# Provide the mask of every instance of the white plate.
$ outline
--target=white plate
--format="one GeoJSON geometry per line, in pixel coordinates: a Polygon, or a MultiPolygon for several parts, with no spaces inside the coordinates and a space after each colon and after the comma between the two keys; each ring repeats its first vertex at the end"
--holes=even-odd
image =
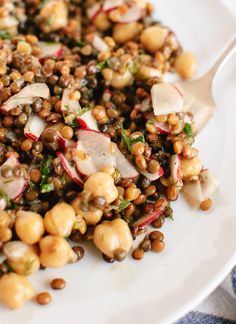
{"type": "MultiPolygon", "coordinates": [[[[48,282],[53,278],[63,276],[68,284],[65,290],[53,293],[53,302],[44,308],[31,301],[21,309],[15,312],[0,308],[0,324],[40,324],[44,323],[71,324],[77,323],[88,324],[128,324],[132,323],[139,324],[170,323],[191,309],[212,291],[226,275],[236,262],[236,207],[235,203],[236,183],[236,149],[235,134],[236,112],[235,108],[236,96],[236,58],[234,57],[219,77],[214,88],[218,107],[217,113],[197,141],[204,162],[220,179],[220,192],[214,197],[214,207],[210,213],[192,212],[182,200],[174,204],[174,222],[167,220],[163,229],[166,237],[166,250],[157,256],[149,252],[140,263],[131,259],[124,262],[110,265],[103,262],[96,251],[90,248],[82,262],[62,269],[43,271],[32,277],[32,282],[38,291],[49,290],[48,282]]],[[[204,71],[214,59],[236,29],[235,19],[218,0],[161,0],[156,4],[158,16],[168,25],[172,26],[187,49],[193,50],[197,55],[200,65],[200,72],[204,71]]]]}

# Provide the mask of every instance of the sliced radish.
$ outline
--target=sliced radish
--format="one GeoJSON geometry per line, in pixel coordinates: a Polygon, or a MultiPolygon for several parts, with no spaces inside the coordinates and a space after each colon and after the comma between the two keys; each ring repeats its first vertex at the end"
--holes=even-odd
{"type": "Polygon", "coordinates": [[[76,147],[76,142],[72,140],[66,139],[61,136],[61,134],[59,134],[58,137],[58,144],[60,149],[63,150],[64,150],[69,147],[73,148],[76,147]]]}
{"type": "Polygon", "coordinates": [[[75,90],[72,88],[66,88],[65,90],[64,88],[61,104],[61,110],[64,112],[68,112],[68,114],[73,114],[76,116],[77,116],[81,107],[78,101],[76,100],[71,100],[70,97],[71,93],[75,90]]]}
{"type": "Polygon", "coordinates": [[[202,189],[203,199],[205,200],[209,198],[214,194],[218,187],[219,183],[218,179],[216,179],[213,175],[208,169],[203,169],[205,170],[202,170],[199,177],[200,179],[202,189]]]}
{"type": "Polygon", "coordinates": [[[22,177],[18,177],[14,176],[7,178],[6,178],[1,175],[1,171],[3,167],[8,166],[12,168],[13,169],[19,165],[19,161],[12,155],[11,155],[0,168],[0,191],[4,192],[9,198],[10,199],[15,199],[21,195],[25,189],[26,183],[25,179],[22,177]]]}
{"type": "Polygon", "coordinates": [[[34,98],[39,97],[45,98],[45,99],[49,98],[50,92],[48,86],[44,83],[36,83],[25,86],[21,91],[20,91],[16,94],[12,96],[6,101],[5,101],[1,107],[1,110],[5,111],[9,111],[14,108],[20,105],[32,104],[34,100],[34,98]]]}
{"type": "Polygon", "coordinates": [[[138,176],[139,174],[135,168],[125,157],[117,147],[114,154],[116,162],[116,169],[119,171],[122,178],[134,178],[138,176]]]}
{"type": "Polygon", "coordinates": [[[46,125],[45,121],[43,119],[36,115],[33,115],[29,117],[25,126],[24,131],[25,136],[33,140],[33,141],[37,141],[44,129],[46,125]]]}
{"type": "Polygon", "coordinates": [[[157,173],[153,174],[149,172],[140,170],[139,168],[138,171],[147,178],[152,181],[154,181],[158,179],[164,175],[164,171],[162,167],[161,166],[157,173]]]}
{"type": "Polygon", "coordinates": [[[88,18],[92,20],[93,19],[98,15],[101,10],[101,5],[99,3],[95,3],[93,6],[87,9],[87,16],[90,17],[88,18]]]}
{"type": "Polygon", "coordinates": [[[79,116],[77,120],[80,125],[81,128],[84,129],[89,129],[98,131],[98,126],[96,121],[92,114],[92,110],[90,110],[84,113],[80,116],[79,116]]]}
{"type": "Polygon", "coordinates": [[[2,211],[6,208],[7,204],[7,203],[6,199],[2,198],[0,198],[0,211],[2,211]]]}
{"type": "Polygon", "coordinates": [[[113,148],[109,137],[102,133],[92,130],[86,130],[82,129],[78,131],[78,141],[75,153],[74,154],[74,160],[76,164],[77,170],[82,174],[88,176],[96,172],[100,171],[106,166],[115,166],[116,164],[114,153],[112,152],[113,148]]]}
{"type": "Polygon", "coordinates": [[[76,170],[75,167],[70,164],[70,163],[62,153],[58,152],[57,155],[59,158],[61,162],[63,167],[73,181],[77,183],[78,185],[83,186],[83,181],[76,170]]]}
{"type": "Polygon", "coordinates": [[[103,5],[103,11],[108,12],[112,10],[113,10],[118,7],[124,3],[124,0],[106,0],[103,5]]]}
{"type": "Polygon", "coordinates": [[[170,132],[170,128],[164,123],[162,123],[154,122],[154,124],[157,130],[160,134],[169,134],[170,132]]]}
{"type": "Polygon", "coordinates": [[[151,90],[151,94],[154,113],[154,115],[161,115],[166,114],[175,113],[183,111],[183,97],[181,93],[177,87],[172,84],[168,83],[159,83],[161,84],[156,84],[152,86],[151,90]]]}
{"type": "Polygon", "coordinates": [[[138,227],[138,228],[142,228],[150,224],[151,223],[160,216],[162,215],[167,205],[167,201],[166,199],[164,200],[163,198],[163,204],[154,212],[150,214],[147,214],[142,217],[135,222],[134,225],[138,227]]]}
{"type": "Polygon", "coordinates": [[[219,183],[218,181],[207,168],[206,170],[202,170],[199,176],[199,180],[191,182],[185,183],[184,182],[183,191],[184,195],[186,199],[193,208],[199,208],[200,204],[205,200],[209,198],[214,194],[218,187],[219,183]]]}
{"type": "Polygon", "coordinates": [[[63,55],[64,53],[64,51],[61,43],[45,42],[41,42],[41,41],[37,43],[37,44],[41,51],[40,56],[40,58],[43,58],[49,56],[59,57],[63,55]]]}
{"type": "Polygon", "coordinates": [[[0,22],[0,29],[9,29],[13,27],[18,26],[19,22],[16,18],[10,15],[6,15],[5,17],[1,17],[0,22]]]}
{"type": "Polygon", "coordinates": [[[105,52],[109,50],[109,48],[105,41],[100,37],[97,35],[96,34],[93,38],[92,43],[93,47],[99,52],[105,52]]]}
{"type": "Polygon", "coordinates": [[[135,6],[130,7],[127,12],[120,16],[118,22],[123,23],[127,23],[134,22],[139,20],[143,17],[145,13],[144,9],[137,5],[133,5],[135,6]]]}
{"type": "Polygon", "coordinates": [[[184,184],[182,191],[184,195],[185,198],[192,208],[198,208],[203,200],[204,200],[202,192],[201,184],[199,180],[197,181],[196,181],[185,183],[184,184]]]}
{"type": "Polygon", "coordinates": [[[181,166],[181,160],[179,156],[179,155],[176,154],[171,156],[169,161],[170,173],[172,180],[172,181],[174,185],[180,187],[178,186],[183,186],[183,183],[180,172],[181,166]]]}

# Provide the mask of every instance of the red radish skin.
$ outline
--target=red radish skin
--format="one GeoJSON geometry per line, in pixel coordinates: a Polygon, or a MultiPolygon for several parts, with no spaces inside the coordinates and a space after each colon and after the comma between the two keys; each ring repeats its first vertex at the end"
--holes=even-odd
{"type": "Polygon", "coordinates": [[[41,135],[46,126],[46,124],[42,118],[41,118],[37,115],[33,115],[28,118],[28,119],[25,126],[24,131],[25,136],[33,140],[33,141],[37,141],[41,135]]]}
{"type": "Polygon", "coordinates": [[[57,152],[57,155],[61,162],[63,167],[68,174],[72,180],[80,186],[83,187],[83,181],[77,172],[75,168],[76,167],[71,166],[71,165],[64,155],[60,152],[57,152]]]}
{"type": "Polygon", "coordinates": [[[170,129],[169,128],[166,124],[162,123],[156,123],[154,124],[157,130],[160,134],[168,134],[170,133],[170,129]]]}
{"type": "Polygon", "coordinates": [[[122,0],[106,0],[103,5],[103,11],[108,13],[115,9],[124,3],[124,1],[122,0]]]}
{"type": "Polygon", "coordinates": [[[98,126],[96,121],[92,114],[92,111],[90,110],[86,112],[79,117],[78,118],[77,120],[82,130],[83,129],[88,129],[98,131],[98,126]]]}
{"type": "MultiPolygon", "coordinates": [[[[0,190],[4,192],[9,198],[13,200],[18,198],[24,191],[27,185],[27,184],[26,180],[22,177],[18,177],[14,176],[10,178],[6,181],[7,179],[1,176],[0,177],[0,190]]],[[[4,163],[0,168],[0,172],[3,166],[9,166],[13,169],[20,164],[17,158],[15,158],[12,154],[4,163]]]]}
{"type": "Polygon", "coordinates": [[[163,214],[164,211],[167,205],[168,202],[165,198],[163,204],[159,209],[154,212],[150,214],[147,214],[142,217],[135,222],[134,225],[138,227],[140,229],[150,224],[156,219],[163,214]]]}
{"type": "Polygon", "coordinates": [[[170,159],[170,171],[172,179],[175,184],[179,186],[183,186],[183,182],[181,178],[181,159],[179,155],[172,155],[170,159]]]}
{"type": "Polygon", "coordinates": [[[95,5],[91,7],[87,10],[87,14],[90,20],[91,20],[95,19],[98,14],[102,11],[101,5],[97,3],[95,5]]]}
{"type": "Polygon", "coordinates": [[[44,83],[35,83],[26,86],[17,93],[4,102],[1,107],[1,111],[5,112],[10,111],[10,110],[15,108],[20,105],[32,104],[34,100],[34,98],[39,97],[46,99],[48,99],[50,95],[50,92],[48,86],[44,83]]]}

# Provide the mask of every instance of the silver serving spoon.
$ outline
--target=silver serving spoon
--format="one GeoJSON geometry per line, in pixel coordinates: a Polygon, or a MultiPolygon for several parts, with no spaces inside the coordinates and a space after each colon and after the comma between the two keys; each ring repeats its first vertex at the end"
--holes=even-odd
{"type": "Polygon", "coordinates": [[[236,47],[236,37],[235,35],[229,44],[209,71],[200,78],[196,80],[178,83],[177,85],[182,91],[184,99],[184,111],[192,114],[195,123],[196,129],[196,133],[199,133],[204,127],[215,112],[216,106],[213,96],[212,91],[214,80],[216,75],[220,70],[233,52],[236,47]]]}

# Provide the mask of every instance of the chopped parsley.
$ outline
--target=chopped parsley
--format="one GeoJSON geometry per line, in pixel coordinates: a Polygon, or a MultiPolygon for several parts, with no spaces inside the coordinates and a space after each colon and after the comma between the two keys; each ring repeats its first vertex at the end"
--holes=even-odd
{"type": "Polygon", "coordinates": [[[130,203],[130,202],[124,199],[120,202],[119,208],[118,206],[117,211],[118,212],[120,212],[127,208],[130,203]]]}
{"type": "Polygon", "coordinates": [[[9,202],[9,197],[2,191],[0,191],[0,199],[4,199],[8,205],[9,202]]]}
{"type": "Polygon", "coordinates": [[[53,183],[48,183],[42,184],[42,182],[40,186],[41,190],[41,193],[46,193],[50,192],[54,190],[54,186],[53,183]]]}
{"type": "Polygon", "coordinates": [[[184,132],[189,136],[187,137],[192,137],[193,136],[192,127],[190,123],[185,123],[184,127],[183,131],[184,129],[184,132]]]}
{"type": "Polygon", "coordinates": [[[97,64],[96,65],[97,70],[100,72],[103,68],[108,67],[108,60],[103,60],[105,61],[102,61],[97,64]]]}
{"type": "Polygon", "coordinates": [[[126,146],[129,152],[131,152],[132,145],[135,143],[140,142],[145,143],[145,140],[144,135],[141,135],[134,139],[130,139],[126,134],[125,130],[124,129],[122,124],[121,126],[121,130],[122,140],[123,142],[126,146]]]}
{"type": "Polygon", "coordinates": [[[48,183],[48,178],[52,170],[52,163],[53,157],[50,155],[49,155],[46,160],[42,162],[41,166],[42,180],[40,184],[40,187],[41,193],[46,193],[50,192],[54,190],[54,186],[52,183],[48,183]]]}
{"type": "Polygon", "coordinates": [[[5,39],[9,39],[10,38],[10,34],[6,31],[2,30],[0,30],[0,38],[5,39]]]}
{"type": "Polygon", "coordinates": [[[76,43],[77,46],[81,48],[82,48],[86,45],[84,41],[80,40],[77,40],[76,43]]]}

